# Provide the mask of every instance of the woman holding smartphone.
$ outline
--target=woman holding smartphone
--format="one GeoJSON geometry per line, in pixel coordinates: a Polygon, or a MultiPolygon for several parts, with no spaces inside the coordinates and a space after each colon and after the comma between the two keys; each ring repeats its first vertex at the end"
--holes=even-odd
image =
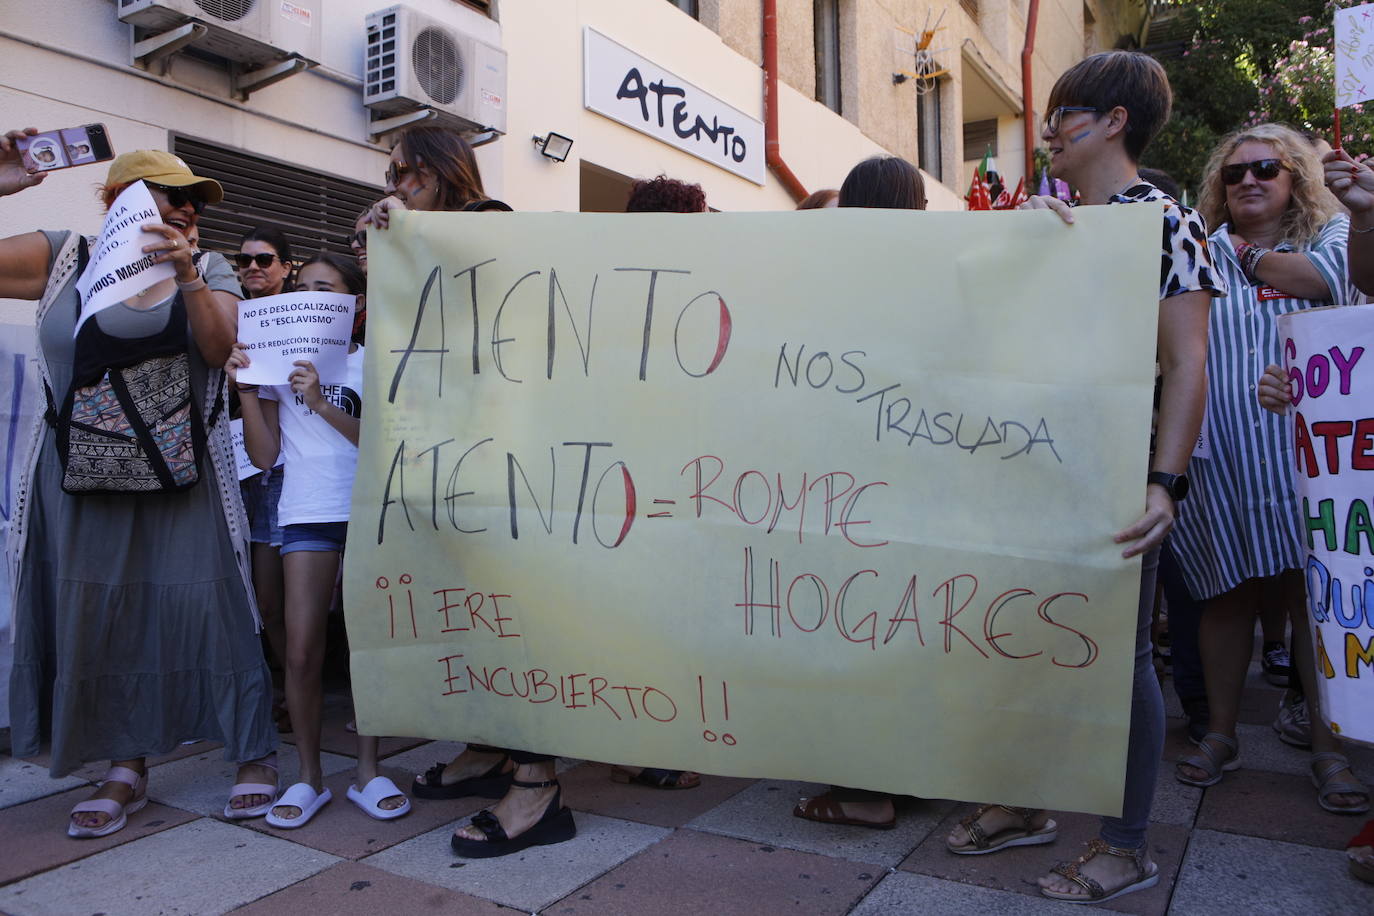
{"type": "MultiPolygon", "coordinates": [[[[259,645],[227,419],[216,419],[214,405],[222,394],[221,367],[234,340],[239,286],[222,260],[198,270],[187,238],[205,205],[223,198],[219,183],[194,175],[181,160],[166,152],[144,150],[121,155],[111,166],[101,194],[107,208],[132,182],[146,183],[160,216],[144,228],[158,237],[142,251],[175,268],[175,282],[96,313],[73,338],[80,305],[77,284],[84,240],[75,232],[33,232],[0,240],[0,297],[37,300],[38,372],[58,398],[71,387],[79,354],[112,358],[144,340],[170,333],[186,340],[191,408],[203,414],[208,442],[199,482],[183,490],[67,493],[56,431],[39,416],[22,474],[9,546],[14,593],[15,652],[10,695],[14,756],[33,757],[51,736],[50,774],[58,778],[95,759],[112,761],[100,789],[73,809],[66,831],[74,838],[100,837],[115,832],[147,802],[147,756],[169,753],[189,737],[224,743],[224,757],[240,767],[225,810],[243,817],[264,814],[275,796],[275,734],[270,715],[270,681],[259,645]]],[[[17,144],[31,129],[0,136],[0,198],[19,193],[44,179],[24,168],[17,144]]]]}

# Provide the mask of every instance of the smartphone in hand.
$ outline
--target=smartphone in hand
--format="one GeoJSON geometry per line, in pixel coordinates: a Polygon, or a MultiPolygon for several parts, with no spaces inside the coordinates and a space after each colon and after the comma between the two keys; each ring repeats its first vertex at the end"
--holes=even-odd
{"type": "Polygon", "coordinates": [[[90,124],[83,126],[51,131],[17,139],[17,146],[23,156],[25,168],[33,172],[49,171],[98,162],[109,161],[114,155],[105,126],[101,124],[90,124]]]}

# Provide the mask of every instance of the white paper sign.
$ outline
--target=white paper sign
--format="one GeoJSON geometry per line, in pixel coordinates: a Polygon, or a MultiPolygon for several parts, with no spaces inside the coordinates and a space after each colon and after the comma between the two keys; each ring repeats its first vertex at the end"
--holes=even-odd
{"type": "Polygon", "coordinates": [[[751,117],[594,30],[586,28],[584,46],[584,106],[589,109],[758,184],[764,184],[766,172],[763,122],[751,117]]]}
{"type": "Polygon", "coordinates": [[[132,184],[116,198],[107,215],[99,238],[86,269],[78,280],[82,309],[76,327],[77,332],[90,316],[112,305],[138,295],[157,283],[175,277],[175,268],[171,262],[152,263],[159,252],[144,253],[142,249],[149,244],[165,240],[165,236],[140,229],[148,222],[161,222],[161,216],[150,192],[141,180],[132,184]]]}
{"type": "Polygon", "coordinates": [[[1308,619],[1312,629],[1321,712],[1331,730],[1346,739],[1374,745],[1374,497],[1374,315],[1374,306],[1301,310],[1280,316],[1277,322],[1294,403],[1290,413],[1294,483],[1301,513],[1308,619]]]}
{"type": "Polygon", "coordinates": [[[253,464],[246,450],[243,422],[241,419],[232,419],[231,424],[231,437],[237,468],[238,479],[241,481],[260,473],[259,469],[253,464]]]}
{"type": "Polygon", "coordinates": [[[299,359],[314,363],[322,384],[337,384],[346,382],[348,353],[356,298],[350,294],[306,291],[252,299],[241,300],[239,305],[238,340],[247,346],[251,364],[237,373],[238,382],[245,384],[284,385],[299,359]]]}
{"type": "Polygon", "coordinates": [[[1342,107],[1374,99],[1374,3],[1337,10],[1334,15],[1335,41],[1336,105],[1342,107]]]}

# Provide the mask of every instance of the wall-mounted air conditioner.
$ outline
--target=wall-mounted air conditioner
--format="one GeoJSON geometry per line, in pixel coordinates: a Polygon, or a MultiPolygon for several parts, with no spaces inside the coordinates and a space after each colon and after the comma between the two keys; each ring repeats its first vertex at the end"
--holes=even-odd
{"type": "Polygon", "coordinates": [[[432,109],[474,131],[506,133],[506,53],[450,25],[399,5],[370,14],[366,20],[366,55],[364,77],[364,104],[378,116],[402,116],[418,110],[432,109]]]}
{"type": "Polygon", "coordinates": [[[190,42],[197,48],[249,67],[260,67],[294,56],[314,63],[320,59],[322,0],[116,0],[119,18],[150,33],[166,33],[191,23],[198,23],[206,28],[190,42]]]}

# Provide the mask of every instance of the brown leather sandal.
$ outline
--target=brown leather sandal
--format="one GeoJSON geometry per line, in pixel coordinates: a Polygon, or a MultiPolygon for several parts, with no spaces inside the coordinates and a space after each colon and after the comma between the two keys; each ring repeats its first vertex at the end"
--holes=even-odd
{"type": "Polygon", "coordinates": [[[889,830],[894,828],[896,824],[895,814],[887,821],[876,822],[848,817],[844,814],[841,804],[828,794],[800,800],[793,810],[794,816],[823,823],[863,827],[882,830],[889,830]]]}

